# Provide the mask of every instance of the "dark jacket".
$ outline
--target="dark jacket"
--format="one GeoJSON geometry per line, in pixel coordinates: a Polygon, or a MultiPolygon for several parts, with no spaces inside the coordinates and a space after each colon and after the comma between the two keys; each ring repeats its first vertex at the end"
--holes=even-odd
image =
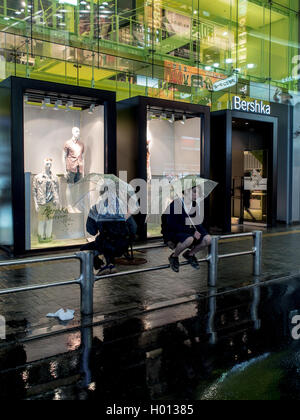
{"type": "MultiPolygon", "coordinates": [[[[202,224],[193,226],[191,221],[189,225],[186,222],[190,220],[188,215],[185,210],[183,204],[178,200],[174,200],[170,205],[162,216],[162,232],[163,236],[168,236],[168,234],[173,235],[179,233],[188,233],[190,234],[197,231],[201,232],[202,228],[202,224]],[[182,214],[176,214],[180,212],[182,214]]],[[[190,215],[191,219],[193,219],[194,215],[190,215]]]]}

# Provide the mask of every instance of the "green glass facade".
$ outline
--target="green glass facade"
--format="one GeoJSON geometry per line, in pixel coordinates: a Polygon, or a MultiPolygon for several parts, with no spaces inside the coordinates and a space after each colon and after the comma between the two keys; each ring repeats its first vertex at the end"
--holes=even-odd
{"type": "Polygon", "coordinates": [[[212,2],[201,0],[107,0],[0,0],[0,80],[12,75],[116,91],[118,100],[138,95],[164,98],[211,105],[213,110],[227,108],[231,94],[242,93],[247,96],[271,101],[288,97],[288,92],[296,92],[298,88],[299,40],[299,0],[279,0],[270,2],[265,0],[216,0],[212,2]],[[224,80],[225,84],[216,84],[224,80]]]}

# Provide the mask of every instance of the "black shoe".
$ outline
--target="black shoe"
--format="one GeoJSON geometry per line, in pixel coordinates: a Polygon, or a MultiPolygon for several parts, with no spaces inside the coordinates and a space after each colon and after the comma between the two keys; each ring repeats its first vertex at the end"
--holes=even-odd
{"type": "Polygon", "coordinates": [[[194,269],[199,270],[200,268],[200,266],[197,259],[195,255],[191,256],[189,252],[190,251],[186,251],[183,255],[183,256],[194,269]]]}
{"type": "Polygon", "coordinates": [[[95,270],[99,270],[104,264],[103,260],[100,258],[98,257],[100,256],[95,256],[94,259],[94,268],[95,270]]]}
{"type": "Polygon", "coordinates": [[[174,254],[172,254],[169,258],[170,266],[171,268],[174,272],[179,273],[180,264],[179,263],[179,258],[174,256],[174,254]]]}

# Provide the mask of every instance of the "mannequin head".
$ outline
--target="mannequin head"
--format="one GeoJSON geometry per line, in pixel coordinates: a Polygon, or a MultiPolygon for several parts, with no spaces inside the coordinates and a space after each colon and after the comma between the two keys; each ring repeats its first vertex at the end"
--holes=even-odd
{"type": "Polygon", "coordinates": [[[46,172],[52,171],[51,170],[53,162],[51,158],[46,158],[44,161],[44,167],[46,172]]]}
{"type": "Polygon", "coordinates": [[[80,136],[80,129],[77,127],[73,127],[72,132],[73,137],[75,140],[79,140],[80,136]]]}

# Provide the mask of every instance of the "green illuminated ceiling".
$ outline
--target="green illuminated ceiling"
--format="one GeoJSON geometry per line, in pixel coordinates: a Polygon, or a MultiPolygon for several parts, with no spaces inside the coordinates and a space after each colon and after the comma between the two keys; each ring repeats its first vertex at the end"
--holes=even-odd
{"type": "MultiPolygon", "coordinates": [[[[144,1],[137,0],[137,9],[128,14],[128,10],[121,10],[122,1],[87,0],[80,2],[80,9],[69,4],[60,4],[55,0],[31,0],[27,3],[33,7],[24,10],[24,2],[17,0],[0,0],[0,29],[33,38],[26,50],[23,45],[22,52],[31,55],[17,64],[33,65],[26,71],[33,77],[51,78],[56,77],[73,80],[79,79],[81,83],[111,81],[112,77],[124,72],[163,78],[163,66],[165,60],[171,60],[193,66],[199,65],[204,67],[218,61],[219,67],[218,71],[230,74],[233,66],[240,67],[244,77],[252,77],[256,79],[270,79],[277,82],[289,76],[291,72],[291,58],[298,53],[298,17],[291,11],[299,6],[297,0],[276,0],[271,7],[269,1],[247,0],[216,0],[212,2],[201,0],[154,0],[155,10],[163,9],[158,27],[151,27],[151,13],[146,9],[152,6],[152,0],[144,1]],[[35,38],[79,48],[118,57],[104,67],[100,61],[93,66],[83,53],[74,54],[70,63],[65,63],[64,55],[55,56],[53,47],[45,42],[41,52],[37,54],[35,50],[35,38]],[[180,20],[180,15],[192,17],[190,33],[169,33],[163,26],[167,11],[176,12],[176,20],[180,20]],[[200,38],[197,28],[201,24],[214,25],[214,40],[200,38]],[[109,9],[109,17],[104,22],[100,14],[109,9]],[[30,24],[28,10],[37,18],[30,24]],[[235,62],[231,65],[226,64],[229,58],[235,62]],[[24,16],[15,14],[23,9],[24,16]],[[8,5],[15,8],[8,11],[8,5]],[[98,10],[98,5],[105,7],[98,10]],[[118,16],[113,14],[118,9],[118,16]],[[247,68],[250,63],[254,68],[247,68]]],[[[12,45],[24,42],[20,40],[9,42],[2,39],[2,48],[13,49],[12,45]]]]}

